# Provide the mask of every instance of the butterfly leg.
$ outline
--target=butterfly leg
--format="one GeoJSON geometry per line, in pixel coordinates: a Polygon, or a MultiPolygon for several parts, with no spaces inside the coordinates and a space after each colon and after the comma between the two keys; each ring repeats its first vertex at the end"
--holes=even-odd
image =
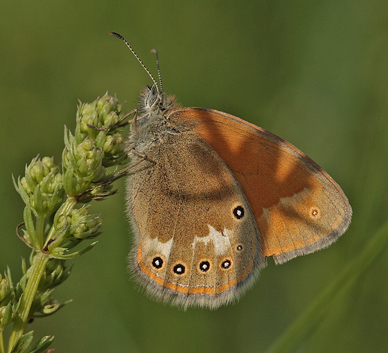
{"type": "Polygon", "coordinates": [[[131,166],[134,166],[138,164],[140,163],[138,162],[144,161],[145,161],[145,160],[153,163],[156,164],[156,162],[148,158],[146,154],[139,152],[135,149],[132,149],[128,152],[131,153],[132,153],[138,157],[142,159],[133,165],[131,166]]]}
{"type": "Polygon", "coordinates": [[[151,162],[152,163],[156,163],[156,162],[148,158],[145,154],[138,152],[134,149],[133,149],[129,152],[134,154],[140,158],[138,161],[124,168],[107,179],[103,181],[95,183],[99,185],[108,184],[109,184],[122,177],[126,175],[129,170],[137,166],[141,163],[145,161],[151,162]]]}
{"type": "Polygon", "coordinates": [[[135,112],[133,117],[131,127],[132,131],[137,132],[137,123],[138,111],[135,107],[135,112]]]}

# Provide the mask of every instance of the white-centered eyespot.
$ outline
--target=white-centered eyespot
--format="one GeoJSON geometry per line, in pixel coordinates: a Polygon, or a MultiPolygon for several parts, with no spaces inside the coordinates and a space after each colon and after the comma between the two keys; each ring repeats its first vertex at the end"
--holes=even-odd
{"type": "Polygon", "coordinates": [[[186,269],[186,268],[183,264],[179,263],[175,265],[174,264],[173,271],[176,275],[183,275],[185,273],[186,269]]]}

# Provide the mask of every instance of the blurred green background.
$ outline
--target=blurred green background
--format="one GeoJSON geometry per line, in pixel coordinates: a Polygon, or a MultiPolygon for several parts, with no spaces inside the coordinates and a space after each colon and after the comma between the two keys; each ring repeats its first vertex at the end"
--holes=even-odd
{"type": "MultiPolygon", "coordinates": [[[[104,233],[93,251],[75,260],[72,276],[56,290],[56,297],[62,300],[72,298],[73,302],[52,317],[36,321],[31,325],[36,337],[51,334],[56,336],[53,346],[58,353],[107,352],[264,352],[314,300],[347,264],[362,251],[387,218],[388,202],[388,6],[387,0],[256,1],[198,0],[192,3],[174,0],[126,1],[18,1],[2,0],[0,16],[0,64],[1,154],[0,271],[11,266],[14,282],[19,279],[21,257],[28,257],[29,251],[15,235],[15,227],[22,219],[23,204],[12,185],[11,175],[23,175],[25,164],[38,154],[53,156],[59,162],[63,143],[63,125],[74,130],[77,99],[88,103],[108,91],[127,103],[127,110],[135,108],[139,92],[150,80],[123,43],[107,35],[110,30],[124,35],[151,71],[156,75],[155,60],[149,50],[158,48],[165,90],[176,95],[181,105],[213,108],[236,115],[263,127],[295,144],[327,170],[346,192],[354,211],[353,221],[347,233],[328,249],[276,267],[271,259],[252,289],[236,304],[213,311],[192,308],[185,312],[150,300],[139,291],[127,272],[126,257],[132,243],[124,214],[123,180],[118,195],[94,206],[94,211],[103,214],[104,233]]],[[[384,352],[388,346],[388,253],[386,250],[346,296],[334,303],[318,325],[314,326],[297,352],[384,352]]]]}

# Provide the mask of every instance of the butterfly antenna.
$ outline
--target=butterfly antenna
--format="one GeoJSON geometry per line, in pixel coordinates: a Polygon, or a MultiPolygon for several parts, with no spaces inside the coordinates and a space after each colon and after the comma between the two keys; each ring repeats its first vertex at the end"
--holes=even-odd
{"type": "Polygon", "coordinates": [[[163,93],[163,88],[161,74],[159,61],[158,52],[156,49],[152,49],[151,52],[155,54],[156,58],[156,61],[158,74],[160,89],[163,93]]]}
{"type": "Polygon", "coordinates": [[[111,32],[108,34],[116,37],[122,40],[130,50],[135,57],[149,76],[155,85],[158,92],[159,94],[159,87],[156,80],[144,64],[136,53],[130,45],[123,36],[115,32],[111,32]]]}

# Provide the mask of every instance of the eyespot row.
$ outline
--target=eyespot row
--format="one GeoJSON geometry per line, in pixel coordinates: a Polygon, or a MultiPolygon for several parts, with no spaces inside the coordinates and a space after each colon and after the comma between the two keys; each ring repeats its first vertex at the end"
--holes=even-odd
{"type": "MultiPolygon", "coordinates": [[[[198,270],[203,273],[204,273],[208,272],[211,268],[212,266],[210,261],[206,260],[202,260],[198,265],[198,270]]],[[[183,275],[186,271],[186,267],[184,264],[180,263],[176,263],[172,268],[173,272],[177,275],[183,275]]],[[[155,269],[159,269],[163,267],[164,263],[163,259],[161,257],[157,256],[158,257],[154,257],[152,261],[152,265],[155,269]]],[[[232,260],[228,258],[223,260],[220,264],[220,268],[224,270],[231,268],[232,264],[232,260]]]]}
{"type": "MultiPolygon", "coordinates": [[[[201,273],[205,273],[211,270],[212,264],[210,260],[205,259],[198,262],[198,269],[201,273]]],[[[173,267],[172,270],[176,275],[183,275],[186,271],[186,266],[182,263],[177,262],[173,267]]],[[[161,269],[164,264],[164,260],[159,256],[155,256],[152,260],[151,265],[157,270],[161,269]]],[[[227,270],[231,268],[233,263],[232,259],[228,258],[222,260],[219,265],[222,270],[227,270]]],[[[243,250],[243,247],[240,243],[236,248],[238,252],[243,250]]]]}

